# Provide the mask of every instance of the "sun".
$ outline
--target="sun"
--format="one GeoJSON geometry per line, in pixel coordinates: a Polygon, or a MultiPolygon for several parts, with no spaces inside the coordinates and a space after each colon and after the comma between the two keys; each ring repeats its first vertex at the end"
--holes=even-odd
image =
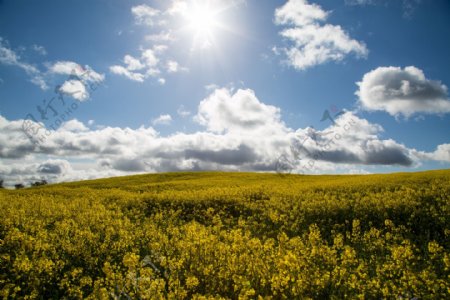
{"type": "Polygon", "coordinates": [[[209,33],[213,31],[216,26],[215,14],[214,10],[209,7],[209,5],[195,5],[192,9],[187,15],[188,22],[188,26],[196,33],[209,33]]]}
{"type": "Polygon", "coordinates": [[[217,34],[217,30],[221,27],[219,17],[220,10],[208,1],[195,1],[184,11],[185,22],[186,20],[185,26],[193,36],[193,48],[200,48],[204,49],[212,47],[217,34]]]}

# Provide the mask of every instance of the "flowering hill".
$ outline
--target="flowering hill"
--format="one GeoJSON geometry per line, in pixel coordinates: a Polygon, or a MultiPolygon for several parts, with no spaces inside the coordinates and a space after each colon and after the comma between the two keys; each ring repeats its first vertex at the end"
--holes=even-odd
{"type": "Polygon", "coordinates": [[[133,176],[42,186],[19,190],[0,190],[0,297],[5,298],[24,298],[159,299],[286,299],[312,298],[316,299],[369,298],[450,298],[450,251],[450,169],[417,173],[403,173],[383,175],[315,176],[215,172],[171,173],[133,176]]]}

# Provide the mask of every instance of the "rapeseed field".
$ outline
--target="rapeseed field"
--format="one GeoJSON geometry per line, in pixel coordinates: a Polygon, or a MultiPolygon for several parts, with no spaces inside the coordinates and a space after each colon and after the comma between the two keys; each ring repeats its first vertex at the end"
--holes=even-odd
{"type": "Polygon", "coordinates": [[[171,173],[142,175],[41,186],[18,190],[0,190],[0,297],[7,299],[245,299],[450,299],[450,170],[381,175],[352,175],[320,176],[211,172],[171,173]]]}

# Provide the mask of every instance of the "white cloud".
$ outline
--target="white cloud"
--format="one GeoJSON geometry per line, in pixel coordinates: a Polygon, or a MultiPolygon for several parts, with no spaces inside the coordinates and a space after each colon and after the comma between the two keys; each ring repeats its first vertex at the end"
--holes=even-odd
{"type": "Polygon", "coordinates": [[[211,83],[213,84],[209,84],[204,87],[207,92],[211,92],[215,90],[220,88],[217,84],[211,83]]]}
{"type": "Polygon", "coordinates": [[[275,23],[279,25],[288,25],[302,26],[309,25],[318,21],[325,21],[329,13],[323,10],[319,5],[315,4],[310,4],[305,0],[290,0],[282,6],[276,9],[275,12],[275,23]]]}
{"type": "Polygon", "coordinates": [[[171,60],[167,62],[167,69],[169,73],[175,73],[179,71],[180,69],[180,68],[179,64],[175,61],[173,61],[171,60]]]}
{"type": "Polygon", "coordinates": [[[172,15],[180,14],[184,14],[188,9],[188,5],[187,1],[183,0],[174,0],[171,5],[167,12],[172,15]]]}
{"type": "Polygon", "coordinates": [[[435,151],[432,152],[416,151],[415,154],[417,157],[423,160],[428,160],[444,162],[449,162],[450,164],[450,143],[446,143],[448,144],[442,144],[437,146],[435,151]]]}
{"type": "Polygon", "coordinates": [[[147,49],[141,49],[141,54],[139,58],[134,57],[130,55],[125,55],[123,61],[125,64],[125,66],[117,65],[110,66],[110,71],[115,74],[124,76],[129,79],[135,81],[142,82],[150,77],[158,77],[157,82],[162,85],[165,84],[165,79],[161,77],[160,78],[161,72],[160,66],[163,69],[167,69],[166,66],[161,64],[158,55],[160,55],[167,50],[167,46],[159,44],[147,49]]]}
{"type": "Polygon", "coordinates": [[[188,69],[184,67],[180,66],[181,65],[177,62],[173,60],[168,60],[166,64],[166,69],[168,73],[176,73],[184,71],[188,71],[188,69]]]}
{"type": "Polygon", "coordinates": [[[77,80],[68,80],[63,83],[59,89],[59,91],[65,94],[70,96],[79,101],[83,101],[89,98],[89,94],[86,89],[85,85],[81,81],[77,80]]]}
{"type": "Polygon", "coordinates": [[[3,39],[0,39],[0,63],[7,65],[12,65],[20,67],[28,73],[32,74],[33,73],[39,73],[38,69],[34,66],[20,61],[20,56],[19,56],[11,49],[10,49],[6,43],[3,43],[3,39]]]}
{"type": "Polygon", "coordinates": [[[49,70],[51,73],[67,75],[73,74],[75,75],[82,74],[83,72],[83,67],[78,64],[74,62],[70,61],[59,61],[49,66],[49,70]]]}
{"type": "Polygon", "coordinates": [[[356,93],[363,108],[367,110],[377,111],[385,111],[394,116],[402,115],[408,117],[417,113],[438,114],[450,112],[450,101],[447,94],[447,87],[440,82],[427,79],[424,74],[423,71],[413,66],[403,68],[397,67],[380,67],[365,74],[361,82],[358,82],[359,89],[356,93]]]}
{"type": "Polygon", "coordinates": [[[48,73],[51,74],[64,75],[68,76],[66,81],[59,87],[59,91],[79,101],[83,101],[89,98],[89,94],[87,86],[91,84],[99,84],[105,80],[105,75],[98,73],[89,66],[85,65],[84,67],[77,63],[72,61],[58,61],[48,66],[48,73]]]}
{"type": "Polygon", "coordinates": [[[200,102],[198,113],[195,117],[195,120],[212,132],[232,132],[265,131],[269,130],[280,131],[284,130],[284,125],[280,120],[280,109],[274,106],[264,104],[259,101],[252,90],[238,90],[233,96],[230,91],[226,89],[217,89],[209,97],[200,102]]]}
{"type": "Polygon", "coordinates": [[[168,114],[164,114],[152,120],[152,124],[155,125],[169,125],[171,123],[172,119],[172,117],[168,114]]]}
{"type": "MultiPolygon", "coordinates": [[[[165,84],[168,74],[180,73],[182,71],[188,71],[183,62],[175,56],[181,52],[174,50],[179,50],[186,46],[186,41],[185,30],[180,30],[181,22],[186,22],[187,10],[194,11],[199,4],[196,0],[190,0],[186,1],[178,0],[165,1],[161,9],[156,9],[145,4],[132,7],[131,11],[137,23],[148,25],[148,34],[144,37],[146,42],[150,42],[150,47],[139,48],[140,53],[140,57],[134,55],[132,65],[128,63],[132,56],[128,54],[127,62],[119,68],[120,64],[116,64],[109,69],[116,74],[119,74],[132,80],[143,81],[151,77],[161,85],[165,84]],[[144,65],[144,68],[135,68],[131,65],[140,66],[144,65]]],[[[235,8],[246,2],[243,0],[209,0],[204,3],[214,9],[215,18],[218,23],[219,15],[230,9],[235,8]]],[[[213,45],[205,35],[193,34],[194,41],[192,49],[203,48],[213,45]]],[[[227,30],[232,30],[230,24],[227,24],[227,30]]]]}
{"type": "Polygon", "coordinates": [[[434,160],[441,161],[450,162],[450,144],[440,144],[442,145],[438,145],[437,149],[432,153],[431,158],[434,160]]]}
{"type": "Polygon", "coordinates": [[[113,74],[122,75],[133,81],[143,82],[145,77],[144,75],[140,73],[132,72],[128,70],[124,67],[119,65],[114,65],[109,67],[110,70],[113,74]]]}
{"type": "Polygon", "coordinates": [[[90,166],[86,166],[82,169],[74,169],[69,161],[62,159],[47,159],[49,160],[41,161],[37,160],[24,162],[17,162],[12,165],[6,165],[0,162],[0,177],[5,180],[5,185],[11,187],[18,183],[22,183],[28,186],[32,183],[44,179],[50,182],[62,182],[100,178],[115,176],[125,175],[125,172],[112,169],[103,169],[94,163],[90,166]]]}
{"type": "MultiPolygon", "coordinates": [[[[103,126],[92,130],[78,120],[70,120],[55,131],[29,120],[26,127],[23,120],[10,121],[0,116],[0,175],[8,184],[45,178],[51,182],[148,172],[187,170],[275,171],[279,156],[285,154],[293,163],[294,172],[316,173],[327,172],[366,172],[365,166],[395,166],[414,167],[422,160],[449,161],[449,144],[440,145],[434,152],[428,153],[409,148],[391,139],[380,139],[383,128],[347,112],[335,118],[335,122],[323,130],[308,128],[293,129],[286,126],[280,117],[280,108],[260,102],[251,89],[240,89],[235,92],[219,88],[199,103],[195,119],[205,128],[193,133],[175,133],[164,137],[151,127],[142,126],[136,129],[103,126]],[[38,126],[42,129],[35,131],[29,129],[27,137],[23,130],[38,126]],[[65,160],[69,165],[58,160],[65,160]]],[[[162,115],[154,120],[154,124],[171,123],[171,115],[162,115]]]]}
{"type": "Polygon", "coordinates": [[[54,74],[67,75],[71,75],[84,82],[102,82],[105,78],[105,74],[100,74],[95,71],[89,66],[87,65],[83,67],[79,64],[72,61],[57,61],[57,62],[49,66],[49,72],[54,74]]]}
{"type": "Polygon", "coordinates": [[[175,37],[174,37],[172,32],[170,31],[164,31],[154,34],[147,35],[145,38],[147,41],[156,42],[170,42],[175,40],[175,37]]]}
{"type": "Polygon", "coordinates": [[[30,81],[34,84],[38,86],[43,90],[49,89],[46,83],[42,74],[37,67],[31,64],[22,61],[19,55],[14,51],[10,48],[7,41],[0,37],[0,64],[15,66],[25,71],[27,75],[31,77],[30,81]]]}
{"type": "Polygon", "coordinates": [[[154,20],[160,13],[160,11],[145,4],[141,4],[143,5],[134,6],[131,10],[138,24],[144,24],[150,26],[154,25],[154,20]]]}
{"type": "Polygon", "coordinates": [[[177,114],[182,117],[186,117],[190,115],[191,113],[191,112],[185,109],[184,105],[180,105],[178,109],[177,110],[177,114]]]}
{"type": "Polygon", "coordinates": [[[147,66],[152,67],[156,66],[158,64],[159,60],[156,55],[154,49],[147,49],[142,52],[142,58],[147,66]]]}
{"type": "Polygon", "coordinates": [[[48,88],[48,86],[43,76],[36,74],[38,75],[33,76],[30,80],[30,82],[38,86],[43,90],[47,90],[48,88]]]}
{"type": "Polygon", "coordinates": [[[411,166],[415,163],[412,157],[412,150],[390,139],[382,140],[378,137],[383,130],[381,126],[369,122],[356,116],[350,112],[346,112],[335,119],[335,123],[323,130],[316,130],[313,128],[298,129],[291,141],[292,148],[287,152],[287,156],[291,161],[295,161],[295,166],[305,171],[309,171],[333,168],[333,166],[346,164],[353,165],[388,165],[411,166]]]}
{"type": "Polygon", "coordinates": [[[287,3],[275,10],[275,24],[288,27],[280,31],[280,35],[288,41],[287,47],[274,47],[274,53],[277,54],[283,53],[287,58],[286,62],[295,69],[302,70],[331,61],[340,61],[353,52],[358,57],[366,57],[368,53],[365,44],[353,39],[338,25],[322,24],[327,18],[330,13],[325,11],[318,5],[314,4],[310,4],[305,0],[289,0],[287,3]]]}
{"type": "Polygon", "coordinates": [[[46,47],[42,47],[44,46],[34,44],[33,46],[32,44],[32,49],[38,53],[39,54],[44,56],[47,55],[47,52],[45,48],[46,47]]]}
{"type": "Polygon", "coordinates": [[[145,73],[146,77],[156,77],[161,74],[161,71],[159,69],[155,68],[150,68],[148,69],[147,69],[145,73]]]}
{"type": "Polygon", "coordinates": [[[350,5],[371,5],[376,3],[378,1],[374,0],[345,0],[345,4],[350,5]]]}
{"type": "Polygon", "coordinates": [[[130,71],[134,71],[143,69],[145,66],[137,59],[130,55],[125,55],[123,62],[127,65],[126,69],[130,71]]]}
{"type": "Polygon", "coordinates": [[[168,50],[168,46],[163,44],[156,44],[158,45],[154,45],[153,48],[154,53],[159,54],[161,54],[168,50]]]}
{"type": "MultiPolygon", "coordinates": [[[[72,120],[65,122],[58,128],[58,130],[63,131],[78,132],[87,131],[90,129],[87,127],[81,122],[76,119],[72,119],[72,120]]],[[[88,123],[90,125],[94,124],[93,123],[91,119],[88,123]]]]}

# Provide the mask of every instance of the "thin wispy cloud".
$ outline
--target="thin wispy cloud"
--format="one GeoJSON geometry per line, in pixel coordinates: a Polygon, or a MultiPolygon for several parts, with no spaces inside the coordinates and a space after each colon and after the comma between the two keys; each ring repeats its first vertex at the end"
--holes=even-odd
{"type": "Polygon", "coordinates": [[[44,90],[48,89],[48,86],[43,77],[43,75],[39,69],[35,66],[29,63],[23,61],[20,57],[15,51],[11,49],[8,42],[1,37],[0,38],[0,64],[17,67],[23,70],[29,77],[31,82],[39,87],[44,90]]]}
{"type": "Polygon", "coordinates": [[[381,0],[345,0],[346,5],[357,6],[376,6],[374,5],[389,7],[390,4],[396,4],[401,3],[402,10],[402,14],[404,18],[411,18],[418,7],[421,4],[422,0],[404,0],[393,2],[395,1],[381,0]]]}

